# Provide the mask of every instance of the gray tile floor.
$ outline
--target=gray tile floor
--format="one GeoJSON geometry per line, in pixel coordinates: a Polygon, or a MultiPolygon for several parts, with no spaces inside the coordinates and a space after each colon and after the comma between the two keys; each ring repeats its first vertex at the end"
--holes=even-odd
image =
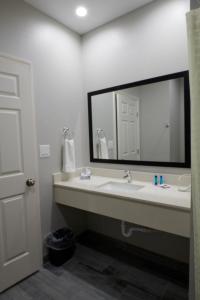
{"type": "Polygon", "coordinates": [[[115,300],[184,300],[188,299],[187,294],[187,289],[168,280],[151,273],[151,271],[143,270],[137,267],[131,266],[108,255],[103,254],[95,250],[82,245],[78,244],[76,252],[73,258],[62,267],[55,267],[48,263],[38,272],[0,295],[0,300],[29,300],[33,299],[42,300],[115,300]]]}

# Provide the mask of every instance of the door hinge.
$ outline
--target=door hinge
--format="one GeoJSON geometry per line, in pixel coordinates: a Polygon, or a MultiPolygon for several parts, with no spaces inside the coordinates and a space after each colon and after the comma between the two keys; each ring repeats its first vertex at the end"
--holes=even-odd
{"type": "Polygon", "coordinates": [[[137,150],[137,154],[140,154],[140,150],[138,148],[137,150]]]}

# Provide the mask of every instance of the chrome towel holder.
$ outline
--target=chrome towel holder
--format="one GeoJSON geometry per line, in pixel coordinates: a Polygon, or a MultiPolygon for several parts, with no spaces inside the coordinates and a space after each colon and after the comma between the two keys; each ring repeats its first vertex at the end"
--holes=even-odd
{"type": "Polygon", "coordinates": [[[104,138],[105,137],[105,133],[103,129],[97,128],[97,130],[96,130],[98,138],[104,138]]]}
{"type": "Polygon", "coordinates": [[[63,130],[63,135],[65,139],[67,138],[68,139],[72,139],[73,138],[73,134],[70,128],[66,127],[64,127],[63,130]]]}

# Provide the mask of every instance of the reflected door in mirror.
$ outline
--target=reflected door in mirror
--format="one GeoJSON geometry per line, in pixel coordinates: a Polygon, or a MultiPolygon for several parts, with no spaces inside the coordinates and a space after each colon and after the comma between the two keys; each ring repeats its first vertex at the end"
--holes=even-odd
{"type": "Polygon", "coordinates": [[[131,95],[127,95],[118,93],[116,93],[117,121],[117,130],[118,152],[118,159],[123,160],[140,160],[140,141],[139,110],[139,98],[131,95]]]}

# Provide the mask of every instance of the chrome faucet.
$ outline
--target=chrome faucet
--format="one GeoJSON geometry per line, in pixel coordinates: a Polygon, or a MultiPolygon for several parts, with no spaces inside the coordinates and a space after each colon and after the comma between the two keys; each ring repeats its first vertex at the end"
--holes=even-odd
{"type": "Polygon", "coordinates": [[[125,170],[124,173],[125,171],[125,175],[123,177],[125,180],[127,177],[128,183],[131,183],[133,178],[132,175],[131,171],[129,170],[125,170]]]}

